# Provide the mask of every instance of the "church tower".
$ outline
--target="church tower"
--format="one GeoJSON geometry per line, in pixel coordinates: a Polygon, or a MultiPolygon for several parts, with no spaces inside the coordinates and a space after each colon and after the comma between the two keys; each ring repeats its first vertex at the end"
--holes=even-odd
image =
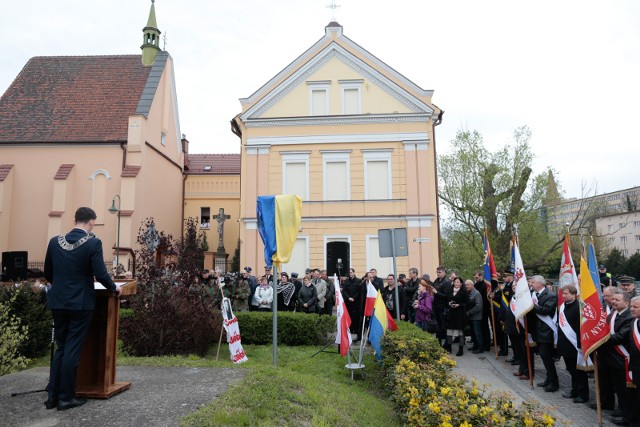
{"type": "Polygon", "coordinates": [[[142,62],[143,66],[151,66],[156,58],[157,53],[161,50],[159,46],[160,36],[161,33],[157,27],[154,2],[156,0],[151,0],[152,2],[147,24],[143,29],[143,45],[141,46],[142,54],[142,62]]]}

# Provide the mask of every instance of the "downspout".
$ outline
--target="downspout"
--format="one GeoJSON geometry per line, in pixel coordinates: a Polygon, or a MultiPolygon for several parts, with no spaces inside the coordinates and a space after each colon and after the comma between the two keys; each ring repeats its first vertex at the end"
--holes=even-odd
{"type": "Polygon", "coordinates": [[[122,169],[123,171],[126,165],[126,141],[124,141],[120,143],[120,147],[122,150],[122,169]]]}
{"type": "Polygon", "coordinates": [[[435,127],[442,123],[442,117],[444,113],[444,110],[440,110],[438,117],[434,123],[432,128],[434,153],[434,169],[436,177],[436,193],[435,191],[436,199],[436,212],[438,220],[437,228],[438,236],[438,266],[442,265],[441,254],[441,236],[440,219],[439,208],[438,185],[437,158],[436,149],[436,142],[435,127]]]}

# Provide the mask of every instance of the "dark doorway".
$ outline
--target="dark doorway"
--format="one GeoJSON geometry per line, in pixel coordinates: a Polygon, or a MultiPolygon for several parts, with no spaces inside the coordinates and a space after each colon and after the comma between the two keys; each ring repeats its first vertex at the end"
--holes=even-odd
{"type": "Polygon", "coordinates": [[[326,248],[326,255],[327,263],[326,268],[328,277],[332,277],[334,274],[338,274],[342,276],[348,276],[348,272],[350,268],[350,245],[348,242],[336,241],[327,243],[326,248]],[[337,265],[341,261],[341,266],[337,265]],[[338,267],[340,271],[338,273],[338,267]]]}

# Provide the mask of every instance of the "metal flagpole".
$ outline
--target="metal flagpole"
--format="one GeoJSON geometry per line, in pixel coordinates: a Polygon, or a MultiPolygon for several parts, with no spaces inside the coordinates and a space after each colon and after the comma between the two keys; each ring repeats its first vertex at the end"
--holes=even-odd
{"type": "Polygon", "coordinates": [[[396,317],[397,321],[400,321],[399,293],[398,289],[397,278],[396,258],[395,243],[395,229],[391,229],[391,241],[393,260],[393,270],[395,286],[394,287],[394,296],[395,304],[394,302],[395,307],[396,317]]]}
{"type": "Polygon", "coordinates": [[[272,359],[272,363],[275,368],[277,365],[277,278],[278,270],[276,264],[273,264],[273,284],[272,282],[273,290],[272,313],[273,324],[272,333],[273,337],[272,344],[273,350],[272,359]]]}
{"type": "Polygon", "coordinates": [[[525,314],[524,320],[525,332],[525,349],[527,353],[527,360],[529,375],[529,380],[531,389],[533,389],[534,388],[533,383],[533,372],[532,367],[531,352],[529,340],[528,325],[527,319],[525,314]]]}
{"type": "Polygon", "coordinates": [[[488,294],[487,298],[490,305],[492,322],[493,337],[495,354],[496,356],[496,361],[498,358],[498,352],[497,335],[495,317],[495,309],[493,303],[493,298],[490,298],[488,294]]]}

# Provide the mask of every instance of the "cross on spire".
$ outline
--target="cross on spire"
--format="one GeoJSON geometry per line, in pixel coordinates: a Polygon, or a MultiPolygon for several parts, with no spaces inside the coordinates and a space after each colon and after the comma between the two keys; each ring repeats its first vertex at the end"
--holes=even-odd
{"type": "Polygon", "coordinates": [[[332,10],[332,16],[331,20],[332,22],[336,22],[336,9],[342,6],[335,3],[337,2],[334,0],[332,0],[331,4],[330,4],[325,7],[332,10]]]}

